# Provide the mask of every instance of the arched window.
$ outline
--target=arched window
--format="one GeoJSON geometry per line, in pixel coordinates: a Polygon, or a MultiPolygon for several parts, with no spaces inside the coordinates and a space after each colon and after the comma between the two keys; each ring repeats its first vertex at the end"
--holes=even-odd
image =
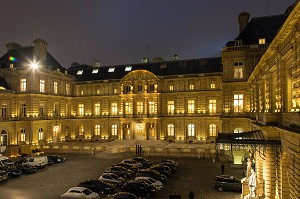
{"type": "Polygon", "coordinates": [[[8,141],[7,138],[7,132],[4,130],[2,130],[0,136],[0,146],[7,146],[8,143],[6,142],[8,141]]]}
{"type": "Polygon", "coordinates": [[[195,136],[195,128],[194,124],[188,124],[187,130],[188,132],[187,131],[187,136],[195,136]]]}
{"type": "Polygon", "coordinates": [[[209,136],[215,136],[213,137],[217,136],[217,132],[216,125],[214,124],[210,124],[209,127],[209,136]]]}
{"type": "Polygon", "coordinates": [[[101,133],[100,129],[100,125],[95,125],[94,128],[94,135],[96,136],[100,135],[100,131],[101,133]]]}
{"type": "Polygon", "coordinates": [[[174,124],[168,124],[167,127],[167,135],[170,136],[174,136],[175,134],[174,128],[174,124]]]}
{"type": "Polygon", "coordinates": [[[78,135],[84,135],[84,126],[82,125],[80,125],[78,129],[78,135]]]}
{"type": "Polygon", "coordinates": [[[39,128],[38,133],[38,140],[44,140],[44,133],[42,128],[39,128]]]}
{"type": "Polygon", "coordinates": [[[116,136],[117,134],[117,124],[116,126],[115,124],[111,126],[111,134],[112,136],[116,136]]]}

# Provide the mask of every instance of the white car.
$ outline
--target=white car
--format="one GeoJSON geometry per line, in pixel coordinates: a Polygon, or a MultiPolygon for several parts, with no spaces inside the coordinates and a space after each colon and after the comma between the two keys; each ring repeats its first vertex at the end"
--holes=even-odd
{"type": "Polygon", "coordinates": [[[143,164],[132,159],[125,159],[121,162],[124,162],[137,167],[140,168],[144,167],[143,166],[143,164]]]}
{"type": "Polygon", "coordinates": [[[135,180],[142,180],[146,182],[157,189],[157,190],[161,190],[163,187],[163,186],[162,182],[161,182],[150,177],[144,177],[140,176],[142,177],[135,177],[135,180]]]}
{"type": "Polygon", "coordinates": [[[61,198],[77,198],[92,199],[96,199],[100,198],[99,194],[91,191],[91,190],[88,189],[84,187],[73,187],[71,188],[65,193],[61,195],[61,198]]]}
{"type": "Polygon", "coordinates": [[[122,185],[124,182],[125,181],[124,178],[120,177],[117,175],[113,173],[103,173],[99,178],[99,180],[101,180],[105,182],[112,183],[116,185],[122,185]]]}

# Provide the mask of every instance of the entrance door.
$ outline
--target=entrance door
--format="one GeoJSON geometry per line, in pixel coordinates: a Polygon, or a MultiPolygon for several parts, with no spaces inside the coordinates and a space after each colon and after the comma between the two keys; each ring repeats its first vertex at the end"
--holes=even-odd
{"type": "Polygon", "coordinates": [[[0,140],[0,146],[7,146],[8,143],[8,139],[7,132],[4,130],[1,131],[0,140]]]}
{"type": "Polygon", "coordinates": [[[145,138],[144,132],[144,128],[143,124],[137,124],[136,129],[136,139],[139,140],[144,140],[145,138]]]}

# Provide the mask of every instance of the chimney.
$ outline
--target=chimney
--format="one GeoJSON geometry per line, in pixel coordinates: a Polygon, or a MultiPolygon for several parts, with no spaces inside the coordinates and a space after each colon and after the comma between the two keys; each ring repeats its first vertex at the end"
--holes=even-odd
{"type": "Polygon", "coordinates": [[[95,69],[95,67],[100,67],[101,66],[101,62],[100,61],[95,59],[96,60],[93,60],[92,65],[95,69]]]}
{"type": "Polygon", "coordinates": [[[41,39],[37,39],[33,41],[34,47],[34,54],[36,61],[45,60],[43,61],[47,60],[47,44],[48,46],[47,42],[41,39]]]}
{"type": "Polygon", "coordinates": [[[239,25],[239,33],[241,33],[243,29],[247,26],[249,20],[250,14],[247,12],[243,12],[241,13],[240,13],[238,17],[239,25]]]}
{"type": "Polygon", "coordinates": [[[8,52],[13,49],[15,49],[21,47],[21,45],[20,44],[13,42],[11,42],[7,44],[6,43],[7,51],[8,52]]]}

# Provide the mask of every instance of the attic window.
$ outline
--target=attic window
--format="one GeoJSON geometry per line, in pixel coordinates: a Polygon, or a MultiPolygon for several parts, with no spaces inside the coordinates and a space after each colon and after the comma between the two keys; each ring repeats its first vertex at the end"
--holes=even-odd
{"type": "Polygon", "coordinates": [[[131,71],[132,70],[132,66],[126,66],[125,69],[125,71],[131,71]]]}
{"type": "Polygon", "coordinates": [[[78,70],[77,73],[77,75],[82,75],[83,71],[84,70],[78,70]]]}
{"type": "Polygon", "coordinates": [[[0,86],[0,90],[7,90],[2,86],[0,86]]]}
{"type": "Polygon", "coordinates": [[[236,46],[242,46],[242,40],[236,40],[234,41],[235,45],[236,46]]]}
{"type": "Polygon", "coordinates": [[[113,67],[114,68],[110,68],[109,67],[108,72],[114,72],[115,68],[113,67]]]}
{"type": "Polygon", "coordinates": [[[262,45],[266,43],[266,39],[264,38],[260,38],[259,40],[259,44],[262,45]]]}
{"type": "Polygon", "coordinates": [[[93,73],[98,73],[98,70],[100,69],[93,69],[92,73],[95,74],[93,73]]]}

